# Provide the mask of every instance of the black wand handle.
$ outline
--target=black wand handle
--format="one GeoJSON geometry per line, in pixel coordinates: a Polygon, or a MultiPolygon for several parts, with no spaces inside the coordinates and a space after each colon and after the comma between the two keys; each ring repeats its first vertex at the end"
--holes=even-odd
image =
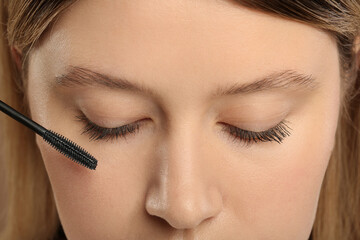
{"type": "Polygon", "coordinates": [[[26,117],[2,101],[0,99],[0,110],[19,122],[28,127],[34,131],[41,136],[45,136],[44,135],[47,130],[43,127],[30,119],[26,117]]]}
{"type": "Polygon", "coordinates": [[[57,133],[47,129],[23,115],[0,100],[0,110],[6,114],[29,128],[35,132],[39,135],[49,144],[55,149],[64,155],[71,159],[77,163],[82,165],[90,169],[95,170],[97,164],[97,160],[90,154],[82,148],[75,143],[63,136],[57,133]]]}

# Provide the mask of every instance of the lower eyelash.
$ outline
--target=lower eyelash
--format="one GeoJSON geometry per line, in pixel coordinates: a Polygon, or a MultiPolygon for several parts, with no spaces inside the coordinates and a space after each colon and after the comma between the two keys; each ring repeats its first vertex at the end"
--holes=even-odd
{"type": "Polygon", "coordinates": [[[248,147],[254,143],[257,143],[258,141],[263,142],[268,142],[275,141],[280,144],[281,144],[284,138],[291,135],[290,131],[287,129],[292,129],[285,123],[289,123],[288,121],[284,120],[277,125],[265,131],[257,132],[245,130],[236,127],[228,124],[224,123],[222,130],[226,132],[231,136],[233,137],[233,141],[240,141],[244,143],[246,147],[248,147]]]}

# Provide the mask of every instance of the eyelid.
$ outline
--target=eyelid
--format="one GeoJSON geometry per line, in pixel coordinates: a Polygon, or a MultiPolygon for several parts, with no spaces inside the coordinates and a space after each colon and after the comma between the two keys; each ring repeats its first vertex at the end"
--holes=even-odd
{"type": "MultiPolygon", "coordinates": [[[[90,120],[83,112],[79,112],[81,113],[79,115],[75,115],[75,120],[77,121],[86,122],[84,123],[89,123],[98,127],[101,128],[110,130],[111,129],[115,129],[120,128],[118,127],[112,127],[114,128],[104,127],[99,125],[90,120]]],[[[124,124],[120,126],[121,127],[127,125],[125,124],[124,124]]]]}
{"type": "MultiPolygon", "coordinates": [[[[224,118],[225,122],[229,122],[234,123],[232,124],[236,126],[241,124],[244,128],[241,129],[252,132],[256,132],[258,133],[266,131],[276,126],[281,122],[280,120],[283,119],[283,120],[289,116],[290,112],[291,111],[281,111],[275,114],[266,114],[266,116],[264,116],[264,110],[261,110],[261,114],[260,116],[258,112],[253,116],[249,114],[246,114],[246,118],[251,119],[251,121],[252,122],[240,120],[244,117],[228,117],[224,118]],[[246,130],[248,129],[259,129],[257,130],[246,130]],[[273,122],[278,122],[275,126],[273,122]]],[[[289,122],[287,121],[285,120],[285,122],[289,122]]]]}

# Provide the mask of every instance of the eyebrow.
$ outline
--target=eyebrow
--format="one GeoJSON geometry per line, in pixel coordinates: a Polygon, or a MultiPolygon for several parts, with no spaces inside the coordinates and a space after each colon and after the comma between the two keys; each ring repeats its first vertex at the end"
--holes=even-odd
{"type": "MultiPolygon", "coordinates": [[[[212,97],[217,97],[240,94],[248,94],[275,89],[291,90],[292,89],[307,91],[317,89],[319,85],[319,83],[316,78],[311,75],[300,73],[294,70],[290,69],[289,70],[275,71],[265,77],[261,77],[250,83],[235,83],[226,87],[219,85],[212,95],[212,97]]],[[[106,88],[128,90],[126,91],[141,93],[152,96],[158,96],[158,94],[153,90],[141,84],[127,80],[126,78],[116,77],[111,76],[101,73],[96,72],[86,68],[77,66],[69,66],[67,73],[55,77],[55,82],[57,86],[68,88],[79,86],[105,87],[106,88]]]]}

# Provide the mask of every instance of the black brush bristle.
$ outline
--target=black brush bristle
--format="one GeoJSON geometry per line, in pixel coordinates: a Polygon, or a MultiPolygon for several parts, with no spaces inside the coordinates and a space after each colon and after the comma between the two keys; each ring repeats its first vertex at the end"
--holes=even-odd
{"type": "Polygon", "coordinates": [[[91,155],[86,151],[70,140],[63,136],[57,133],[50,130],[47,130],[43,135],[43,139],[47,142],[57,150],[77,163],[82,165],[90,169],[95,170],[95,169],[97,165],[97,160],[91,155]]]}

